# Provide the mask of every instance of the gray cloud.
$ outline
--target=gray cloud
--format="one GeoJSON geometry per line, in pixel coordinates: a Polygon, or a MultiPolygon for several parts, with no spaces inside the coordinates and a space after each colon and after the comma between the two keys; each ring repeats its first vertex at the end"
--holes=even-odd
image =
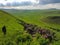
{"type": "Polygon", "coordinates": [[[32,5],[32,2],[26,1],[25,2],[21,2],[20,4],[21,6],[24,5],[32,5]]]}
{"type": "MultiPolygon", "coordinates": [[[[7,3],[5,6],[24,6],[33,5],[33,2],[29,1],[25,1],[21,2],[17,2],[7,3]]],[[[39,5],[51,4],[56,3],[60,3],[60,0],[39,0],[38,6],[39,5]]],[[[4,6],[4,5],[5,4],[0,4],[0,6],[4,6]]],[[[36,5],[35,3],[34,5],[36,5]]]]}
{"type": "Polygon", "coordinates": [[[7,5],[5,5],[1,3],[0,4],[1,7],[2,5],[5,6],[25,6],[32,5],[32,2],[28,1],[25,1],[21,2],[15,2],[9,3],[9,2],[5,4],[7,5]]]}
{"type": "Polygon", "coordinates": [[[39,4],[47,4],[56,3],[60,3],[60,0],[39,0],[39,4]]]}
{"type": "Polygon", "coordinates": [[[30,1],[17,2],[12,2],[8,3],[10,2],[6,3],[6,5],[5,5],[1,3],[0,2],[0,7],[2,7],[7,6],[9,9],[10,7],[9,6],[13,6],[11,8],[12,8],[21,9],[19,8],[24,9],[42,9],[55,8],[60,9],[60,0],[39,0],[39,3],[34,3],[30,1]],[[15,7],[14,8],[14,6],[15,6],[15,7]]]}
{"type": "MultiPolygon", "coordinates": [[[[56,3],[60,3],[60,0],[39,0],[39,4],[38,2],[39,5],[51,4],[56,3]]],[[[28,1],[24,1],[20,3],[18,2],[14,2],[13,1],[12,6],[24,6],[33,5],[33,2],[28,1]]],[[[35,5],[36,5],[36,4],[35,3],[35,5]]]]}

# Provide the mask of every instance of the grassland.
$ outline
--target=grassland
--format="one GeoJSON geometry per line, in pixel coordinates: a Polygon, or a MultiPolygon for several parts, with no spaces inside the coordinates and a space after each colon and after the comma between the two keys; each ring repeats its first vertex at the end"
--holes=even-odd
{"type": "Polygon", "coordinates": [[[22,26],[18,24],[16,19],[19,19],[24,21],[28,23],[34,24],[46,29],[48,29],[54,32],[56,32],[56,34],[55,34],[57,38],[55,38],[59,40],[57,41],[55,41],[50,44],[51,45],[60,45],[60,10],[5,10],[3,11],[0,11],[0,29],[1,29],[3,25],[4,27],[4,24],[7,28],[7,34],[8,35],[4,36],[1,30],[0,31],[0,45],[48,45],[45,43],[48,43],[48,40],[46,40],[38,34],[35,35],[37,36],[33,39],[30,34],[29,34],[24,31],[22,26]],[[26,40],[24,42],[20,41],[22,40],[26,40]],[[55,29],[50,29],[50,27],[54,28],[55,29]],[[57,16],[57,18],[53,19],[53,18],[57,16]],[[40,36],[38,40],[37,37],[39,36],[40,36]],[[27,38],[28,36],[29,38],[30,39],[27,38]],[[5,11],[6,11],[6,12],[3,12],[5,11]],[[9,12],[7,13],[6,13],[7,12],[9,12]],[[15,19],[15,17],[16,17],[16,18],[15,19]],[[58,19],[58,17],[59,17],[59,18],[58,19]],[[54,20],[55,20],[55,21],[54,22],[54,20]],[[18,42],[17,43],[17,41],[18,41],[18,42]]]}
{"type": "MultiPolygon", "coordinates": [[[[9,40],[13,39],[11,40],[13,40],[16,33],[20,31],[18,30],[22,30],[22,26],[19,25],[14,17],[7,13],[3,11],[0,11],[0,45],[5,45],[3,44],[8,42],[9,43],[9,40]],[[5,37],[2,32],[2,27],[5,25],[7,29],[7,35],[5,37]]],[[[12,43],[13,43],[13,42],[12,41],[12,43]]],[[[7,45],[7,44],[6,43],[6,45],[7,45]]],[[[9,45],[10,44],[8,44],[8,45],[9,45]]]]}
{"type": "Polygon", "coordinates": [[[56,22],[60,20],[60,17],[59,19],[57,18],[58,19],[54,22],[52,24],[51,22],[55,20],[54,19],[49,19],[48,17],[60,16],[60,12],[59,14],[60,10],[32,10],[34,11],[30,10],[8,10],[7,9],[8,13],[10,13],[18,18],[23,20],[29,23],[31,23],[43,26],[51,26],[51,25],[56,28],[60,28],[60,26],[57,22],[57,25],[55,22],[56,22]],[[56,25],[55,27],[55,23],[56,25]],[[49,21],[50,20],[50,23],[49,21]],[[48,22],[49,22],[49,23],[48,24],[48,22]],[[41,24],[42,23],[44,24],[41,24]]]}

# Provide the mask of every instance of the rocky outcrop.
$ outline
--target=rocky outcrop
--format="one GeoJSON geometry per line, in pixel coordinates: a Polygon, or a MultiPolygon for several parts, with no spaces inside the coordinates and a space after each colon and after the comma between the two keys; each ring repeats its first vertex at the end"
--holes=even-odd
{"type": "Polygon", "coordinates": [[[55,33],[50,31],[51,30],[43,29],[42,28],[37,26],[37,25],[30,24],[25,22],[21,20],[18,20],[21,22],[17,22],[23,26],[25,31],[28,31],[26,32],[32,35],[32,36],[37,33],[41,34],[41,37],[42,35],[45,39],[49,39],[50,43],[55,37],[55,33]]]}

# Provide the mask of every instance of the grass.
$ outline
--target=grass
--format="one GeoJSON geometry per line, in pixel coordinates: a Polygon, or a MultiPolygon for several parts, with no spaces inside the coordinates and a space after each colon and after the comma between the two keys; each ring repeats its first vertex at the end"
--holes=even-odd
{"type": "MultiPolygon", "coordinates": [[[[55,28],[60,30],[60,25],[59,25],[60,23],[56,23],[54,22],[54,19],[51,18],[51,17],[60,16],[60,13],[59,12],[60,12],[60,10],[4,10],[4,11],[1,10],[0,12],[0,29],[2,29],[2,27],[5,25],[7,27],[7,35],[5,36],[3,35],[2,31],[0,30],[0,45],[2,45],[2,44],[4,45],[5,44],[5,45],[47,45],[48,42],[50,41],[46,40],[40,34],[36,34],[36,37],[34,38],[31,35],[25,32],[23,29],[23,27],[21,25],[18,24],[16,18],[18,19],[24,20],[25,22],[27,22],[27,23],[35,24],[43,28],[51,30],[51,31],[56,32],[55,36],[56,35],[57,39],[59,39],[58,41],[55,41],[50,44],[50,45],[60,45],[60,32],[58,32],[57,30],[50,29],[50,27],[55,28]],[[4,11],[6,11],[5,13],[4,11]],[[6,12],[8,12],[7,14],[6,12]],[[15,17],[17,17],[15,18],[15,17]],[[39,37],[39,38],[38,37],[39,37]],[[37,38],[38,38],[38,39],[37,38]]],[[[56,21],[57,22],[57,20],[60,20],[60,18],[57,18],[56,21]]],[[[58,22],[59,22],[59,21],[58,22]]]]}
{"type": "MultiPolygon", "coordinates": [[[[13,36],[19,31],[23,30],[21,25],[18,24],[15,18],[10,15],[7,13],[7,15],[4,11],[0,11],[0,43],[4,42],[3,43],[6,41],[10,40],[12,38],[13,40],[13,36]],[[3,35],[2,28],[4,25],[6,26],[7,30],[7,35],[5,36],[3,35]]],[[[2,45],[1,43],[0,45],[2,45]]]]}
{"type": "MultiPolygon", "coordinates": [[[[56,28],[57,27],[57,28],[60,28],[60,25],[59,24],[56,24],[56,27],[55,27],[55,24],[54,24],[50,22],[50,23],[47,23],[47,19],[48,19],[48,21],[50,20],[47,17],[50,17],[53,16],[54,17],[54,16],[60,16],[60,13],[59,12],[60,12],[60,10],[7,10],[8,13],[10,13],[18,18],[21,19],[29,23],[37,24],[37,25],[41,25],[41,26],[49,26],[51,25],[56,28]],[[12,13],[12,12],[14,12],[12,13]],[[47,18],[47,19],[46,18],[47,18]]],[[[52,21],[53,21],[53,20],[52,21]]],[[[57,21],[57,20],[56,21],[57,21]]]]}

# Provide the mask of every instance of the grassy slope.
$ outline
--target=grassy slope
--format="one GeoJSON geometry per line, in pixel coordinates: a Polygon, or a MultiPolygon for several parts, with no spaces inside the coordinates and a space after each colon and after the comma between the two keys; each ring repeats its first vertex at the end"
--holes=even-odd
{"type": "Polygon", "coordinates": [[[13,40],[16,33],[22,30],[22,26],[18,24],[16,18],[5,12],[0,10],[0,45],[4,44],[5,40],[8,44],[7,40],[8,41],[13,40]],[[7,30],[7,35],[5,36],[3,35],[2,28],[4,25],[6,26],[7,30]]]}
{"type": "Polygon", "coordinates": [[[22,19],[27,22],[39,25],[44,27],[45,26],[51,26],[56,28],[60,28],[60,25],[59,24],[55,24],[50,22],[46,22],[49,21],[45,18],[47,17],[50,16],[48,17],[53,16],[60,16],[60,12],[59,14],[60,10],[7,10],[8,12],[12,14],[18,18],[22,19]],[[55,27],[55,25],[56,25],[56,26],[55,27]]]}
{"type": "MultiPolygon", "coordinates": [[[[40,36],[39,34],[40,38],[38,39],[37,38],[34,38],[34,40],[32,40],[33,39],[31,35],[27,33],[23,30],[23,27],[20,25],[17,22],[16,18],[10,14],[9,14],[1,10],[0,10],[0,45],[29,45],[30,44],[30,45],[40,45],[40,43],[43,44],[46,40],[40,36]],[[6,35],[3,35],[2,28],[5,25],[7,29],[7,34],[6,35]],[[43,39],[43,42],[42,42],[43,39]],[[41,38],[41,39],[40,38],[41,38]]],[[[38,37],[38,36],[37,36],[38,37]]]]}
{"type": "MultiPolygon", "coordinates": [[[[49,16],[49,17],[52,16],[60,16],[60,12],[59,14],[60,10],[42,10],[44,11],[38,10],[32,10],[34,11],[30,10],[31,11],[27,10],[29,11],[23,10],[18,10],[20,11],[16,10],[8,10],[8,12],[12,14],[18,18],[24,20],[26,22],[30,23],[35,24],[42,27],[43,28],[47,28],[51,30],[52,29],[48,28],[51,27],[55,28],[60,29],[60,25],[59,24],[55,24],[50,22],[46,22],[49,20],[44,19],[49,16]]],[[[54,30],[51,31],[57,32],[56,33],[56,35],[59,40],[60,37],[60,32],[58,32],[54,30]]],[[[53,45],[59,45],[60,44],[60,40],[58,41],[53,43],[53,45]]]]}

